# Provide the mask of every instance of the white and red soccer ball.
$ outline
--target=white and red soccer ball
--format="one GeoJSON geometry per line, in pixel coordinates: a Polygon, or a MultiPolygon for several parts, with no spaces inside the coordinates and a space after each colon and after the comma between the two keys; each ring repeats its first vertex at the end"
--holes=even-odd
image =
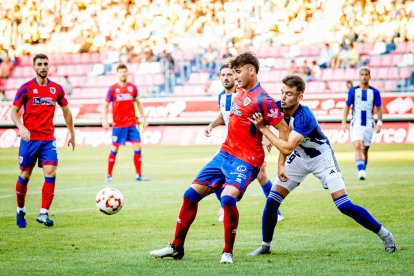
{"type": "Polygon", "coordinates": [[[96,203],[98,210],[107,215],[111,215],[115,214],[121,210],[123,206],[124,202],[124,198],[121,192],[118,190],[114,188],[105,188],[101,190],[97,193],[96,199],[96,203]]]}

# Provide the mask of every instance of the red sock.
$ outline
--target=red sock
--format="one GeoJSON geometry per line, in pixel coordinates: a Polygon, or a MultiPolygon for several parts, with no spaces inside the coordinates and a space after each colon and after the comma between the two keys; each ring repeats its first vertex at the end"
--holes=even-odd
{"type": "Polygon", "coordinates": [[[23,179],[23,178],[19,176],[17,181],[16,184],[16,195],[17,207],[22,208],[25,206],[25,199],[27,191],[27,184],[29,180],[30,179],[23,179]]]}
{"type": "Polygon", "coordinates": [[[111,150],[108,158],[108,175],[111,176],[112,176],[112,173],[114,165],[116,160],[116,154],[118,153],[111,150]]]}
{"type": "Polygon", "coordinates": [[[188,199],[184,196],[183,202],[179,216],[177,220],[176,229],[174,239],[172,243],[173,244],[175,248],[183,248],[184,246],[184,242],[189,229],[196,216],[198,207],[198,202],[195,202],[195,203],[188,199]]]}
{"type": "Polygon", "coordinates": [[[223,222],[224,226],[224,237],[225,245],[223,251],[223,252],[227,252],[233,254],[233,249],[238,225],[239,217],[239,213],[236,205],[232,206],[233,205],[225,205],[224,207],[223,205],[224,213],[224,218],[223,222]]]}
{"type": "Polygon", "coordinates": [[[49,209],[52,203],[54,197],[55,183],[55,177],[45,177],[45,181],[43,185],[42,192],[42,201],[41,208],[48,209],[49,209]]]}
{"type": "Polygon", "coordinates": [[[137,150],[139,151],[134,151],[134,163],[136,170],[136,174],[139,176],[141,176],[141,165],[142,163],[141,150],[137,150]]]}

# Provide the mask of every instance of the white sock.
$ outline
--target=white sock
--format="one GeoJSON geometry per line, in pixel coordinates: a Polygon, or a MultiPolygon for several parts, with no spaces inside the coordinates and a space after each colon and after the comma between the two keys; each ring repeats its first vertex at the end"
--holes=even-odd
{"type": "Polygon", "coordinates": [[[40,209],[40,213],[42,213],[43,214],[48,212],[48,209],[42,208],[40,209]]]}
{"type": "Polygon", "coordinates": [[[262,245],[264,245],[270,247],[271,245],[271,243],[262,241],[262,245]]]}
{"type": "Polygon", "coordinates": [[[389,234],[389,230],[388,230],[382,226],[381,227],[381,228],[377,234],[380,238],[383,238],[389,234]]]}
{"type": "Polygon", "coordinates": [[[21,208],[17,207],[16,210],[18,214],[21,210],[22,211],[25,213],[25,207],[21,208]]]}

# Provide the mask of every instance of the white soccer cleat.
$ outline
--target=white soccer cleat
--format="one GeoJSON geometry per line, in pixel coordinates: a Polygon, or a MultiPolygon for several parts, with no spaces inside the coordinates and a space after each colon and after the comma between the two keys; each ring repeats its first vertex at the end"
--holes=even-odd
{"type": "Polygon", "coordinates": [[[366,174],[365,170],[362,170],[358,171],[358,179],[361,180],[365,180],[366,178],[366,174]]]}
{"type": "Polygon", "coordinates": [[[105,180],[108,184],[109,183],[112,181],[112,176],[108,175],[108,177],[107,175],[105,180]]]}
{"type": "Polygon", "coordinates": [[[231,253],[225,252],[224,252],[221,257],[220,263],[227,264],[232,264],[233,262],[233,257],[231,253]]]}
{"type": "Polygon", "coordinates": [[[277,220],[279,222],[284,220],[284,217],[282,215],[278,215],[277,220]]]}
{"type": "Polygon", "coordinates": [[[257,256],[265,254],[269,254],[271,253],[271,249],[270,246],[268,246],[263,244],[261,245],[255,250],[249,253],[248,256],[257,256]]]}
{"type": "Polygon", "coordinates": [[[173,245],[171,244],[166,247],[161,249],[151,251],[150,254],[153,257],[158,258],[171,257],[175,259],[182,259],[184,255],[184,249],[179,250],[175,249],[173,245]]]}
{"type": "Polygon", "coordinates": [[[222,208],[220,208],[218,212],[219,218],[218,216],[218,221],[221,222],[225,221],[224,220],[224,209],[222,208]]]}
{"type": "Polygon", "coordinates": [[[390,231],[387,236],[383,237],[382,239],[384,243],[385,251],[388,253],[392,253],[397,251],[397,247],[396,246],[395,241],[390,231]]]}

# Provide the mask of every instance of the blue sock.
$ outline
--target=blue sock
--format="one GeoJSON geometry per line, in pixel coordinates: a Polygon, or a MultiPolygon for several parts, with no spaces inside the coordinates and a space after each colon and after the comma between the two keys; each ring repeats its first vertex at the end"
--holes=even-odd
{"type": "Polygon", "coordinates": [[[272,183],[269,179],[268,181],[265,185],[261,186],[264,194],[266,198],[268,197],[272,187],[272,183]]]}
{"type": "Polygon", "coordinates": [[[221,194],[224,189],[225,188],[222,188],[218,189],[215,193],[216,196],[220,203],[221,201],[221,194]]]}
{"type": "Polygon", "coordinates": [[[365,161],[363,160],[356,160],[356,166],[358,171],[364,170],[365,168],[365,161]]]}
{"type": "Polygon", "coordinates": [[[267,198],[265,207],[263,212],[262,219],[262,240],[269,243],[272,241],[275,227],[276,227],[277,221],[277,216],[273,215],[278,211],[279,207],[284,199],[283,196],[278,193],[274,191],[270,191],[270,193],[268,197],[267,198]]]}
{"type": "Polygon", "coordinates": [[[364,169],[368,168],[367,167],[368,162],[366,160],[364,164],[364,169]]]}
{"type": "Polygon", "coordinates": [[[369,230],[377,234],[381,228],[381,224],[365,209],[359,206],[352,203],[348,197],[348,195],[344,195],[334,200],[334,202],[338,209],[344,214],[354,219],[358,223],[369,230]]]}

